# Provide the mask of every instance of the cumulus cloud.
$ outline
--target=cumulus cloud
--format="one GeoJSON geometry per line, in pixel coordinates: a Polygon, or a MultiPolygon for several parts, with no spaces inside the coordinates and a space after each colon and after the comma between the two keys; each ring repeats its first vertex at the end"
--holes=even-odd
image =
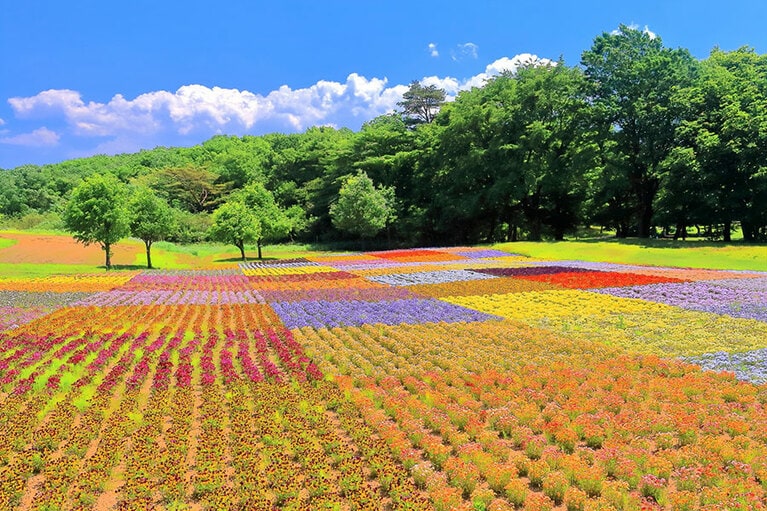
{"type": "Polygon", "coordinates": [[[439,57],[439,51],[438,51],[436,43],[429,43],[427,48],[431,57],[435,57],[433,58],[439,57]]]}
{"type": "Polygon", "coordinates": [[[455,61],[459,61],[467,58],[478,59],[478,52],[479,46],[471,42],[465,43],[456,45],[458,46],[451,53],[451,58],[455,61]]]}
{"type": "Polygon", "coordinates": [[[57,133],[45,127],[41,127],[30,132],[8,137],[4,137],[0,138],[0,143],[5,144],[30,147],[45,147],[54,146],[58,144],[60,137],[57,133]]]}
{"type": "MultiPolygon", "coordinates": [[[[131,99],[118,94],[106,102],[87,101],[78,90],[51,89],[29,97],[16,97],[8,100],[16,118],[55,124],[57,133],[43,126],[29,133],[0,136],[0,142],[20,146],[51,146],[59,143],[61,133],[80,139],[80,147],[86,147],[84,140],[93,139],[89,154],[133,151],[158,144],[198,143],[215,134],[236,135],[302,131],[311,126],[347,126],[355,129],[367,120],[394,111],[409,85],[389,84],[386,78],[368,78],[353,72],[343,82],[319,81],[309,87],[294,89],[286,85],[263,95],[244,90],[210,87],[196,84],[186,85],[175,91],[151,91],[131,99]]],[[[525,53],[499,59],[486,66],[484,71],[468,78],[429,76],[420,79],[424,85],[434,85],[445,90],[450,102],[460,91],[482,86],[487,80],[504,72],[514,72],[522,65],[554,65],[553,61],[525,53]]]]}
{"type": "Polygon", "coordinates": [[[6,123],[5,122],[1,117],[0,119],[0,126],[2,126],[6,123]]]}
{"type": "Polygon", "coordinates": [[[331,122],[338,116],[363,121],[392,110],[407,87],[403,85],[388,87],[386,79],[369,79],[352,72],[344,83],[321,80],[308,88],[292,89],[285,85],[265,96],[246,91],[199,85],[185,85],[174,92],[162,91],[148,92],[130,101],[118,93],[108,103],[85,102],[79,92],[65,89],[44,91],[32,97],[16,97],[8,100],[17,117],[29,119],[61,116],[77,136],[109,136],[129,132],[151,134],[167,129],[169,125],[182,136],[195,132],[220,132],[245,133],[267,124],[281,129],[302,130],[310,126],[331,122]]]}
{"type": "Polygon", "coordinates": [[[547,66],[556,65],[556,62],[546,58],[541,58],[536,55],[528,53],[523,53],[517,55],[510,59],[507,57],[503,57],[486,66],[485,71],[474,76],[464,82],[462,89],[469,89],[473,87],[482,87],[486,81],[505,72],[514,74],[520,67],[533,65],[538,66],[547,66]]]}

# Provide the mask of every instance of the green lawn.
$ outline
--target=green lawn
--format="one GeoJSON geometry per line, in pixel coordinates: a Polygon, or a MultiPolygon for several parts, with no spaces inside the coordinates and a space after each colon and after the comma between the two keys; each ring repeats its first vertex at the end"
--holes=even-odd
{"type": "Polygon", "coordinates": [[[721,243],[697,241],[649,240],[616,240],[544,242],[520,242],[496,244],[494,248],[531,257],[556,260],[581,260],[585,261],[697,268],[741,270],[767,271],[767,244],[721,243]]]}

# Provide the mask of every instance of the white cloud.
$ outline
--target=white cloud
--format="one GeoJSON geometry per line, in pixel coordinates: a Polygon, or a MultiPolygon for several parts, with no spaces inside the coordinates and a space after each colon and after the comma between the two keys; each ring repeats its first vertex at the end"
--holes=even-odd
{"type": "Polygon", "coordinates": [[[440,56],[439,55],[439,51],[438,51],[436,43],[429,43],[428,45],[428,49],[430,56],[435,58],[440,56]]]}
{"type": "MultiPolygon", "coordinates": [[[[377,116],[394,111],[409,85],[389,84],[386,78],[368,78],[352,72],[344,82],[319,81],[309,87],[297,89],[284,85],[266,94],[258,94],[246,90],[230,89],[192,84],[183,86],[174,92],[161,90],[148,92],[131,99],[118,94],[107,102],[86,101],[80,92],[66,89],[44,91],[34,96],[12,98],[8,101],[17,118],[36,120],[56,125],[58,133],[42,127],[30,133],[0,136],[1,143],[34,146],[56,145],[59,141],[59,133],[93,141],[90,154],[133,151],[162,143],[166,145],[198,143],[215,134],[236,135],[302,131],[311,126],[346,126],[354,128],[377,116]]],[[[520,54],[511,58],[503,57],[486,66],[484,71],[468,78],[430,76],[420,79],[424,85],[434,85],[445,90],[450,101],[461,91],[482,86],[487,80],[503,72],[515,72],[522,64],[553,65],[553,61],[530,54],[520,54]]]]}
{"type": "Polygon", "coordinates": [[[459,46],[464,53],[474,59],[478,58],[478,52],[479,46],[471,42],[467,42],[459,46]]]}
{"type": "Polygon", "coordinates": [[[487,80],[504,72],[515,73],[520,67],[529,65],[544,66],[556,65],[556,62],[545,58],[541,58],[536,55],[528,53],[523,53],[517,55],[510,59],[507,57],[503,57],[486,66],[485,72],[477,74],[466,81],[461,89],[469,89],[473,87],[482,87],[487,80]]]}
{"type": "Polygon", "coordinates": [[[0,138],[0,143],[4,144],[31,147],[41,147],[54,146],[58,144],[60,137],[57,133],[45,127],[41,127],[29,133],[25,133],[13,136],[0,138]]]}
{"type": "Polygon", "coordinates": [[[387,87],[387,79],[370,78],[351,73],[345,83],[321,81],[307,88],[294,90],[285,85],[265,96],[246,91],[199,85],[184,85],[174,93],[163,91],[148,92],[130,101],[118,93],[107,103],[85,102],[78,91],[66,90],[48,90],[31,97],[12,98],[8,101],[19,118],[31,118],[62,117],[73,132],[81,136],[112,136],[123,133],[151,134],[171,128],[183,136],[197,131],[245,133],[266,124],[292,130],[302,130],[313,125],[336,122],[335,117],[359,119],[360,122],[392,110],[407,87],[402,85],[387,87]]]}
{"type": "Polygon", "coordinates": [[[0,119],[0,126],[2,126],[6,123],[5,122],[1,117],[0,119]]]}

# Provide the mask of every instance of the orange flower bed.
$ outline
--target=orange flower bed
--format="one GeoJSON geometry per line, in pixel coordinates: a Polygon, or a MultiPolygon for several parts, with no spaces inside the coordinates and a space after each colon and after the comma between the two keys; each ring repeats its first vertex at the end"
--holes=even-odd
{"type": "Polygon", "coordinates": [[[452,282],[437,284],[426,284],[407,286],[408,289],[417,294],[439,298],[443,297],[502,294],[517,292],[537,291],[560,288],[560,286],[546,282],[538,282],[531,279],[524,279],[508,277],[500,277],[498,278],[452,282]]]}

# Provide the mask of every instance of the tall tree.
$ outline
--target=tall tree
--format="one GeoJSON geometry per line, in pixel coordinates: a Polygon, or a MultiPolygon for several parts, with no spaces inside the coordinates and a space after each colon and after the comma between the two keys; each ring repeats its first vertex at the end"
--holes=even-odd
{"type": "Polygon", "coordinates": [[[631,190],[637,230],[640,237],[649,237],[653,216],[653,202],[658,191],[660,165],[674,146],[674,132],[680,121],[682,106],[673,100],[675,91],[692,83],[696,68],[695,62],[687,50],[665,48],[660,38],[648,32],[621,25],[617,32],[604,33],[596,38],[591,48],[581,55],[585,72],[593,87],[593,104],[600,112],[603,135],[614,142],[614,165],[619,164],[625,179],[631,190]]]}
{"type": "MultiPolygon", "coordinates": [[[[262,260],[262,246],[266,243],[284,240],[292,230],[293,224],[292,219],[287,212],[278,206],[273,195],[262,183],[257,182],[249,185],[237,196],[237,200],[241,200],[251,211],[259,224],[259,234],[256,238],[258,258],[262,260]]],[[[294,208],[292,215],[297,214],[294,208]]]]}
{"type": "Polygon", "coordinates": [[[360,172],[356,175],[349,176],[341,187],[337,200],[330,208],[330,214],[334,226],[338,229],[363,238],[371,238],[384,228],[388,222],[394,219],[394,212],[392,203],[394,194],[392,188],[376,188],[370,178],[364,172],[360,172]]]}
{"type": "Polygon", "coordinates": [[[147,264],[147,268],[152,269],[151,248],[153,243],[164,239],[171,234],[175,225],[175,218],[169,205],[147,188],[140,188],[134,192],[130,202],[130,226],[131,234],[145,242],[147,264]]]}
{"type": "Polygon", "coordinates": [[[244,244],[255,242],[261,234],[259,222],[255,216],[244,203],[236,200],[227,202],[220,206],[213,214],[213,224],[209,232],[209,236],[212,240],[235,245],[240,251],[242,261],[246,260],[244,244]]]}
{"type": "MultiPolygon", "coordinates": [[[[708,59],[702,61],[700,79],[693,85],[680,91],[679,99],[688,108],[685,122],[677,131],[679,146],[693,150],[694,157],[692,168],[698,169],[707,201],[707,224],[719,224],[725,241],[729,241],[734,222],[740,219],[744,238],[751,241],[767,236],[767,176],[765,158],[767,149],[767,55],[759,55],[748,47],[731,52],[714,49],[708,59]]],[[[687,193],[688,200],[692,190],[687,193]]]]}
{"type": "Polygon", "coordinates": [[[441,89],[434,85],[423,86],[418,80],[411,82],[408,90],[403,95],[402,101],[398,102],[397,105],[402,108],[402,114],[404,122],[412,127],[419,124],[432,122],[445,102],[446,94],[445,90],[441,89]]]}
{"type": "Polygon", "coordinates": [[[63,220],[66,230],[72,233],[74,238],[85,245],[96,243],[105,251],[105,266],[107,270],[111,269],[111,247],[129,233],[129,219],[126,207],[127,187],[110,174],[95,174],[75,188],[64,210],[63,220]]]}

